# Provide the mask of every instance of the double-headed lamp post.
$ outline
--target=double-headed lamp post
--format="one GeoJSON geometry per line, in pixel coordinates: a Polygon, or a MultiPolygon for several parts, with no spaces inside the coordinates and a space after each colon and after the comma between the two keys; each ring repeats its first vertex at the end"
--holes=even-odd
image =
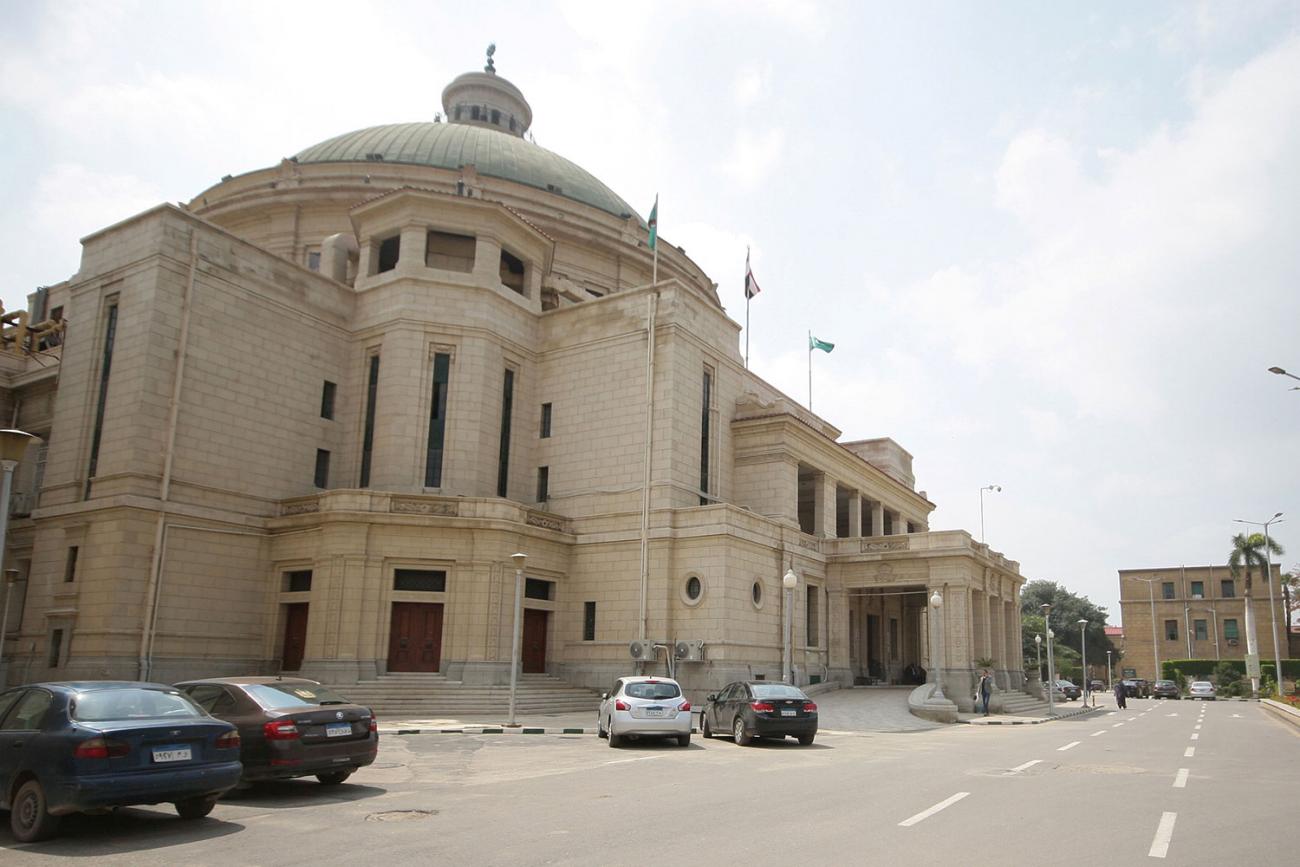
{"type": "Polygon", "coordinates": [[[515,593],[509,699],[509,713],[508,726],[516,726],[516,705],[517,685],[521,652],[521,628],[523,587],[524,583],[523,572],[527,556],[524,552],[510,555],[515,567],[515,593]]]}
{"type": "Polygon", "coordinates": [[[942,654],[942,648],[943,630],[939,615],[943,602],[943,598],[937,588],[929,598],[929,604],[932,611],[932,628],[935,639],[935,658],[932,663],[937,672],[935,680],[936,686],[934,698],[945,699],[942,682],[943,677],[942,654]]]}
{"type": "Polygon", "coordinates": [[[1085,619],[1079,619],[1076,623],[1080,626],[1081,640],[1081,654],[1083,674],[1083,705],[1087,706],[1089,694],[1089,677],[1086,659],[1086,629],[1089,622],[1085,619]]]}
{"type": "Polygon", "coordinates": [[[793,683],[792,658],[793,600],[793,594],[798,582],[798,577],[792,568],[787,570],[782,579],[782,585],[784,590],[783,633],[783,681],[787,683],[793,683]]]}
{"type": "MultiPolygon", "coordinates": [[[[1278,512],[1266,522],[1254,522],[1238,519],[1234,522],[1263,527],[1265,542],[1264,546],[1265,568],[1266,574],[1265,578],[1269,593],[1271,631],[1275,660],[1275,686],[1281,695],[1282,669],[1277,619],[1271,571],[1271,561],[1270,542],[1268,529],[1271,524],[1280,522],[1283,512],[1278,512]]],[[[1286,616],[1288,633],[1290,626],[1289,611],[1286,616]]]]}
{"type": "Polygon", "coordinates": [[[1048,680],[1047,691],[1049,707],[1049,715],[1054,715],[1055,669],[1054,669],[1052,644],[1053,632],[1050,626],[1051,603],[1044,603],[1039,606],[1044,613],[1045,628],[1047,639],[1048,671],[1048,680]]]}
{"type": "MultiPolygon", "coordinates": [[[[1300,376],[1291,373],[1280,367],[1275,366],[1268,368],[1268,371],[1273,374],[1282,375],[1293,379],[1300,380],[1300,376]]],[[[1292,387],[1291,390],[1300,390],[1300,386],[1292,387]]]]}
{"type": "MultiPolygon", "coordinates": [[[[3,567],[7,545],[7,528],[10,506],[13,472],[21,461],[28,445],[38,437],[20,430],[7,429],[0,431],[0,466],[3,470],[0,485],[0,568],[3,567]]],[[[5,572],[6,595],[4,621],[0,625],[0,663],[3,663],[5,626],[7,626],[9,592],[14,579],[5,572]]]]}
{"type": "Polygon", "coordinates": [[[994,492],[1001,492],[1001,485],[992,484],[980,487],[980,526],[981,530],[980,541],[982,545],[985,541],[984,512],[984,495],[985,491],[994,492]]]}

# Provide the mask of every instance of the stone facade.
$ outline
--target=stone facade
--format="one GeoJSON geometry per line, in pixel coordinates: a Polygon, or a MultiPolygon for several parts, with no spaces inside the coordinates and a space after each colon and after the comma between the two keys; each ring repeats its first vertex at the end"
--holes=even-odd
{"type": "MultiPolygon", "coordinates": [[[[929,531],[932,504],[915,486],[910,455],[887,437],[840,443],[841,432],[746,369],[712,281],[680,251],[661,241],[656,284],[645,224],[588,175],[520,138],[532,116],[521,109],[502,121],[409,125],[361,139],[376,151],[297,158],[217,184],[185,207],[161,206],[86,237],[78,274],[33,298],[33,305],[63,308],[69,324],[61,346],[0,353],[0,409],[43,440],[20,465],[6,562],[18,570],[20,596],[4,651],[16,679],[192,676],[293,670],[343,684],[396,670],[438,670],[455,680],[498,683],[508,678],[517,579],[511,554],[524,552],[524,666],[596,688],[636,668],[674,672],[694,691],[740,677],[782,677],[783,574],[792,569],[793,677],[799,682],[901,682],[941,662],[950,696],[968,695],[976,658],[992,658],[1002,686],[1020,686],[1018,565],[960,531],[929,531]],[[446,165],[399,150],[411,136],[454,137],[466,148],[508,143],[534,162],[446,165]],[[635,662],[631,644],[654,658],[635,662]]],[[[474,74],[473,87],[491,89],[494,74],[474,74]]],[[[523,101],[502,83],[501,106],[523,101]]]]}

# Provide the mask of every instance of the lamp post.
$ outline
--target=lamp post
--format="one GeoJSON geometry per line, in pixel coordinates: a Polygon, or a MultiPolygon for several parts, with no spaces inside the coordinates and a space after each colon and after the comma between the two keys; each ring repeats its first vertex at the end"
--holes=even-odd
{"type": "Polygon", "coordinates": [[[1047,692],[1049,707],[1049,715],[1054,715],[1054,705],[1055,675],[1053,657],[1052,641],[1054,634],[1050,626],[1051,603],[1042,603],[1040,607],[1044,615],[1045,630],[1047,637],[1048,675],[1049,680],[1047,692]]]}
{"type": "Polygon", "coordinates": [[[1150,604],[1152,637],[1154,664],[1155,668],[1153,674],[1152,681],[1160,678],[1159,646],[1156,628],[1156,619],[1155,614],[1153,585],[1159,576],[1153,575],[1149,578],[1142,578],[1139,576],[1132,576],[1137,580],[1143,581],[1148,584],[1150,604]]]}
{"type": "Polygon", "coordinates": [[[936,670],[936,688],[934,697],[941,699],[945,698],[943,691],[942,676],[943,668],[942,649],[943,630],[939,618],[939,613],[943,603],[943,598],[937,588],[929,598],[929,604],[932,610],[933,631],[935,636],[935,657],[934,666],[936,670]]]}
{"type": "Polygon", "coordinates": [[[999,485],[991,484],[980,488],[980,526],[981,530],[980,539],[982,545],[985,541],[984,508],[983,504],[985,491],[998,492],[1002,490],[999,485]]]}
{"type": "Polygon", "coordinates": [[[784,575],[782,579],[782,585],[784,590],[783,633],[783,681],[787,683],[793,683],[792,660],[793,597],[793,593],[798,583],[798,577],[791,567],[784,575]]]}
{"type": "MultiPolygon", "coordinates": [[[[1285,376],[1294,379],[1300,380],[1300,377],[1290,373],[1283,368],[1275,366],[1268,368],[1268,371],[1275,374],[1285,376]]],[[[1289,390],[1300,390],[1300,386],[1293,387],[1289,390]]]]}
{"type": "Polygon", "coordinates": [[[507,725],[512,727],[516,726],[516,705],[517,685],[521,651],[521,630],[523,587],[524,582],[523,573],[527,555],[522,552],[510,555],[515,567],[515,594],[509,698],[509,717],[507,725]]]}
{"type": "Polygon", "coordinates": [[[16,569],[9,569],[4,571],[4,581],[5,587],[3,615],[0,619],[0,690],[7,688],[8,684],[7,669],[3,658],[10,607],[10,597],[13,585],[17,582],[20,572],[16,569]]]}
{"type": "Polygon", "coordinates": [[[1090,685],[1086,659],[1086,628],[1089,622],[1085,619],[1079,619],[1076,623],[1080,626],[1081,642],[1081,653],[1083,673],[1083,703],[1086,707],[1088,703],[1090,685]]]}
{"type": "MultiPolygon", "coordinates": [[[[1282,669],[1277,624],[1277,620],[1271,572],[1271,558],[1269,534],[1268,529],[1271,524],[1280,522],[1283,513],[1279,512],[1265,522],[1254,522],[1238,519],[1234,522],[1263,527],[1265,540],[1264,548],[1266,580],[1269,592],[1271,631],[1275,660],[1275,686],[1281,695],[1282,669]]],[[[1289,633],[1289,611],[1287,627],[1289,633]]]]}
{"type": "MultiPolygon", "coordinates": [[[[10,505],[13,472],[21,461],[28,445],[38,437],[20,430],[6,429],[0,431],[0,466],[3,470],[0,485],[0,568],[2,568],[7,551],[7,528],[10,505]]],[[[6,572],[6,599],[4,624],[7,626],[9,589],[12,585],[6,572]]],[[[0,625],[0,662],[3,662],[4,642],[4,625],[0,625]]]]}
{"type": "Polygon", "coordinates": [[[1112,656],[1112,650],[1106,650],[1107,658],[1107,687],[1108,691],[1113,691],[1113,679],[1112,656]]]}
{"type": "Polygon", "coordinates": [[[1043,678],[1042,665],[1042,657],[1041,653],[1042,647],[1042,634],[1036,634],[1034,639],[1036,647],[1037,659],[1037,668],[1036,673],[1041,682],[1043,678]]]}

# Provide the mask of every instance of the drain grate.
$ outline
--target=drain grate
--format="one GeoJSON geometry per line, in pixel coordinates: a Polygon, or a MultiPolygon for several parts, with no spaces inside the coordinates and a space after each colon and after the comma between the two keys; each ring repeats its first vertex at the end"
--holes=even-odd
{"type": "Polygon", "coordinates": [[[428,810],[413,809],[409,810],[396,810],[373,813],[367,815],[364,821],[373,822],[392,822],[416,820],[428,818],[438,814],[438,810],[428,810]]]}

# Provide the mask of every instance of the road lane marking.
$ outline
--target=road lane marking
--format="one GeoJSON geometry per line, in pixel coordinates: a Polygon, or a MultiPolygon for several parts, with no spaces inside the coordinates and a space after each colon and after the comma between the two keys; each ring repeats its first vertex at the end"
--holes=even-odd
{"type": "Polygon", "coordinates": [[[1172,787],[1185,789],[1189,773],[1189,769],[1183,768],[1178,771],[1174,782],[1172,787]]]}
{"type": "Polygon", "coordinates": [[[945,800],[899,823],[900,827],[909,827],[918,823],[935,814],[968,796],[970,792],[960,792],[945,800]]]}
{"type": "Polygon", "coordinates": [[[1184,757],[1194,757],[1195,747],[1190,747],[1190,746],[1185,749],[1184,757]]]}
{"type": "Polygon", "coordinates": [[[1199,723],[1193,728],[1198,731],[1202,728],[1202,725],[1199,723]]]}
{"type": "Polygon", "coordinates": [[[1119,711],[1112,711],[1107,714],[1108,715],[1114,716],[1112,715],[1117,715],[1119,711]]]}
{"type": "Polygon", "coordinates": [[[1095,732],[1090,735],[1092,737],[1096,737],[1102,735],[1106,733],[1106,730],[1100,730],[1095,732]]]}
{"type": "Polygon", "coordinates": [[[1199,733],[1194,733],[1190,735],[1190,739],[1193,740],[1198,740],[1199,738],[1199,733]]]}
{"type": "Polygon", "coordinates": [[[1032,760],[1011,769],[1011,772],[1016,773],[1027,769],[1032,766],[1041,762],[1041,760],[1032,760]]]}
{"type": "Polygon", "coordinates": [[[1241,718],[1241,715],[1239,714],[1234,713],[1232,716],[1234,718],[1241,718]]]}
{"type": "Polygon", "coordinates": [[[657,756],[647,756],[632,758],[617,760],[613,760],[602,763],[608,765],[614,765],[618,764],[643,761],[663,758],[666,756],[655,755],[657,756]]]}
{"type": "Polygon", "coordinates": [[[1177,814],[1173,812],[1164,812],[1158,826],[1152,844],[1148,853],[1149,857],[1162,858],[1166,857],[1173,832],[1177,814]]]}
{"type": "Polygon", "coordinates": [[[1124,724],[1123,722],[1119,722],[1112,725],[1112,728],[1115,728],[1123,726],[1124,724]]]}
{"type": "Polygon", "coordinates": [[[1166,714],[1167,717],[1176,717],[1179,715],[1175,712],[1173,713],[1166,714]]]}
{"type": "Polygon", "coordinates": [[[1065,751],[1079,745],[1080,741],[1075,741],[1061,747],[1056,751],[1065,751]]]}

